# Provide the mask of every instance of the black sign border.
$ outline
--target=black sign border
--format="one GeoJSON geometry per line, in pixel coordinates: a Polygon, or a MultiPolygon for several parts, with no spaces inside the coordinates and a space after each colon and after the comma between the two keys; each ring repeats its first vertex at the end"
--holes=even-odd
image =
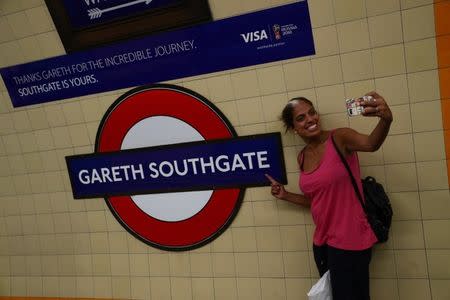
{"type": "Polygon", "coordinates": [[[213,20],[209,5],[208,0],[184,0],[170,6],[151,10],[135,16],[125,17],[125,18],[81,29],[75,28],[71,25],[70,19],[62,0],[44,0],[47,6],[65,49],[67,53],[94,48],[95,47],[106,45],[125,40],[132,39],[159,32],[182,28],[196,24],[213,20]]]}

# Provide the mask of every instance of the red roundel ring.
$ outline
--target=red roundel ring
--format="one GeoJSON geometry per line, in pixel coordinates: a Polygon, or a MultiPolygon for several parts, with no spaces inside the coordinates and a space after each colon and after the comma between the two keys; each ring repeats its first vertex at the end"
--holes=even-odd
{"type": "MultiPolygon", "coordinates": [[[[238,137],[230,123],[220,111],[209,101],[202,96],[188,89],[168,84],[156,84],[136,88],[119,97],[110,107],[101,121],[97,134],[95,152],[119,151],[126,135],[135,124],[147,118],[164,116],[176,119],[188,124],[201,134],[204,140],[224,139],[238,137]]],[[[113,196],[105,197],[105,201],[113,214],[126,230],[142,241],[155,247],[166,250],[186,250],[199,247],[211,241],[223,232],[229,225],[237,213],[241,204],[245,189],[233,188],[212,191],[210,198],[202,209],[189,218],[177,221],[171,221],[161,220],[146,213],[134,202],[131,196],[113,196]]],[[[160,128],[161,134],[164,134],[164,128],[160,128]]]]}

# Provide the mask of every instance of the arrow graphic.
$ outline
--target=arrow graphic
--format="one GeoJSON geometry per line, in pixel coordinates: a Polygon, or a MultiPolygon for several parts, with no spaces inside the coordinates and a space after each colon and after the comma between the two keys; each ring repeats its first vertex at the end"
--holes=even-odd
{"type": "Polygon", "coordinates": [[[93,19],[97,19],[101,17],[103,13],[104,13],[115,10],[130,6],[144,2],[145,2],[146,6],[154,0],[138,0],[134,1],[119,5],[104,9],[96,8],[90,9],[87,11],[89,16],[91,20],[93,19]]]}

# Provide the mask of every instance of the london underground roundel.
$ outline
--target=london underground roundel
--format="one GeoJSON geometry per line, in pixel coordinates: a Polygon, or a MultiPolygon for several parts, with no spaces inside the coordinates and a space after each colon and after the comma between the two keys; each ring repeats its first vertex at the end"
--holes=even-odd
{"type": "MultiPolygon", "coordinates": [[[[182,143],[233,138],[237,136],[229,121],[225,117],[213,104],[199,94],[178,86],[163,84],[135,88],[123,95],[113,103],[101,121],[97,134],[95,153],[99,153],[182,143]]],[[[209,242],[225,230],[236,214],[241,204],[244,192],[244,188],[229,188],[226,189],[174,192],[155,194],[112,196],[105,197],[106,203],[117,220],[131,233],[139,239],[153,246],[167,250],[186,250],[199,247],[209,242]]]]}

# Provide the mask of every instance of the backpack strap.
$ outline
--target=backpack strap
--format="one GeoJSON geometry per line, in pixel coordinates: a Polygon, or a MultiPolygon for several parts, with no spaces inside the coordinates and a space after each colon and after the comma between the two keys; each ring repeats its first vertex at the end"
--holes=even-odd
{"type": "Polygon", "coordinates": [[[350,178],[356,194],[361,205],[365,214],[367,215],[364,203],[362,199],[362,196],[360,192],[355,179],[348,164],[343,155],[339,150],[334,139],[334,136],[331,136],[334,147],[340,158],[345,167],[348,172],[350,178]]]}

